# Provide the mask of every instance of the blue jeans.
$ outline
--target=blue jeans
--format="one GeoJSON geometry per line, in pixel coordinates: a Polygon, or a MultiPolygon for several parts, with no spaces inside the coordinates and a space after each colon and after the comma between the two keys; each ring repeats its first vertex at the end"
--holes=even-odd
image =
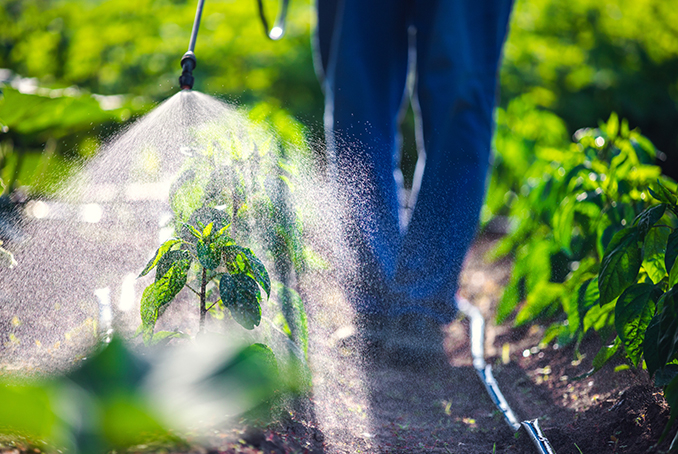
{"type": "Polygon", "coordinates": [[[349,295],[358,312],[396,316],[412,312],[426,315],[446,324],[456,316],[455,292],[464,257],[476,231],[488,169],[500,57],[513,0],[318,0],[318,28],[316,38],[322,81],[326,99],[325,124],[331,170],[343,189],[347,206],[346,235],[359,257],[359,270],[349,284],[349,295]],[[413,187],[418,196],[406,229],[400,228],[398,192],[398,121],[402,106],[408,99],[406,87],[409,55],[416,55],[416,80],[412,103],[420,124],[423,146],[413,187]],[[408,30],[416,30],[415,39],[411,39],[408,30]]]}

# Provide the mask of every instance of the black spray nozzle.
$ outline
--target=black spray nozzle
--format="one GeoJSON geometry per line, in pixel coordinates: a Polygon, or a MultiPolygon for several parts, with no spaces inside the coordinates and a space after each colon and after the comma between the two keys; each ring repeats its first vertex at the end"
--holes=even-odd
{"type": "Polygon", "coordinates": [[[189,50],[182,56],[181,63],[182,73],[179,79],[179,84],[181,89],[192,89],[194,82],[194,78],[192,74],[193,69],[197,66],[197,62],[196,58],[193,52],[189,50]]]}

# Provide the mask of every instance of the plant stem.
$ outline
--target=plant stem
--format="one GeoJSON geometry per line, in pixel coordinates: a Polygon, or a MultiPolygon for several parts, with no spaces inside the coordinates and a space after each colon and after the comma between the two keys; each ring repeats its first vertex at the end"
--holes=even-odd
{"type": "Polygon", "coordinates": [[[207,312],[206,305],[206,296],[207,274],[207,270],[203,267],[202,272],[201,287],[199,297],[200,295],[200,310],[199,333],[204,332],[205,318],[207,312]]]}

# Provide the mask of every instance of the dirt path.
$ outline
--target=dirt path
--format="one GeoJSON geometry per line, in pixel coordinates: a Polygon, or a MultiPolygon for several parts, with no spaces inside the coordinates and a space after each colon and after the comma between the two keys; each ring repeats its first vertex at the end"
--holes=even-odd
{"type": "MultiPolygon", "coordinates": [[[[535,448],[523,430],[514,435],[489,399],[471,364],[467,321],[462,318],[447,327],[446,347],[449,365],[421,370],[406,370],[360,362],[356,357],[337,348],[334,341],[349,315],[339,299],[335,306],[324,304],[321,312],[309,314],[314,323],[311,357],[314,371],[314,393],[310,408],[293,416],[289,424],[269,429],[265,443],[254,443],[258,449],[268,452],[399,453],[535,453],[535,448]]],[[[519,419],[539,418],[543,430],[559,454],[659,452],[668,449],[668,443],[654,447],[668,418],[668,410],[658,389],[650,387],[644,373],[631,371],[614,372],[614,365],[585,380],[573,381],[572,377],[587,372],[600,344],[594,337],[581,344],[582,356],[576,361],[573,349],[538,348],[544,328],[518,329],[494,325],[493,318],[497,302],[510,272],[510,262],[486,263],[482,258],[491,245],[491,240],[477,242],[470,254],[461,281],[461,290],[481,311],[487,321],[486,352],[488,363],[493,364],[496,380],[519,419]]]]}

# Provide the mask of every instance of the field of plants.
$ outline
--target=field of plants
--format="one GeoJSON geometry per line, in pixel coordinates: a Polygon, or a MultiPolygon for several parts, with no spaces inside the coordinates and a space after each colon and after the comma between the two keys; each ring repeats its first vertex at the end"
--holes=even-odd
{"type": "MultiPolygon", "coordinates": [[[[254,1],[206,3],[194,93],[176,94],[179,64],[195,13],[194,2],[146,0],[0,0],[0,453],[57,452],[281,452],[534,452],[526,433],[509,431],[474,372],[465,316],[445,328],[448,365],[426,371],[362,363],[340,343],[351,315],[339,293],[336,265],[352,266],[335,236],[337,227],[324,214],[338,210],[324,181],[323,97],[313,69],[314,5],[307,0],[291,1],[286,38],[276,43],[265,38],[254,1]],[[115,190],[103,176],[125,171],[135,179],[115,190]],[[206,118],[162,139],[162,125],[185,126],[197,111],[206,118]],[[94,199],[78,199],[63,182],[78,181],[94,199]],[[173,160],[180,162],[169,185],[161,177],[173,160]],[[104,285],[112,279],[124,282],[117,287],[104,285]],[[129,279],[121,270],[136,269],[129,279]]],[[[537,418],[558,454],[666,452],[678,449],[678,25],[678,10],[662,0],[517,0],[505,51],[493,146],[494,159],[479,231],[461,277],[460,293],[478,307],[486,320],[486,357],[510,405],[523,418],[537,418]]],[[[412,110],[404,118],[402,160],[408,186],[416,159],[412,110]]],[[[278,3],[264,0],[263,7],[272,13],[278,3]]]]}

